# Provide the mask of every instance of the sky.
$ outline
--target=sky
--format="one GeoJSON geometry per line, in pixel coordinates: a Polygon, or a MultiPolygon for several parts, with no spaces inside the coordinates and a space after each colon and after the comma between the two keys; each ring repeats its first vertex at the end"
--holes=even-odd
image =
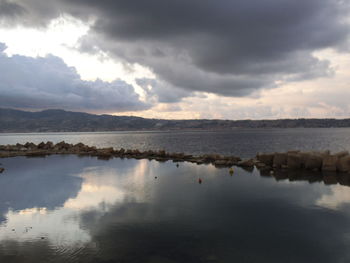
{"type": "Polygon", "coordinates": [[[350,0],[146,0],[0,0],[0,107],[20,109],[34,111],[53,108],[101,114],[130,115],[152,118],[181,119],[203,118],[214,119],[336,118],[350,118],[350,0]]]}

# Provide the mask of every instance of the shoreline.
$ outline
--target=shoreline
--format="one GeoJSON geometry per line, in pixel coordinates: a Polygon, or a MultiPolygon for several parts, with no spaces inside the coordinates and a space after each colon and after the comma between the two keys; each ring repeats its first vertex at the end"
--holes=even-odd
{"type": "Polygon", "coordinates": [[[300,130],[304,129],[308,130],[317,129],[350,129],[350,126],[338,127],[337,126],[321,127],[323,126],[317,127],[300,126],[296,127],[247,127],[241,126],[243,127],[237,127],[217,129],[218,128],[207,129],[199,128],[177,129],[132,129],[110,130],[92,130],[88,131],[78,130],[74,131],[68,130],[36,131],[17,131],[13,130],[5,131],[0,131],[0,135],[5,135],[28,134],[46,134],[77,133],[155,133],[159,132],[160,133],[183,132],[227,132],[241,130],[289,130],[287,129],[296,130],[300,130]]]}

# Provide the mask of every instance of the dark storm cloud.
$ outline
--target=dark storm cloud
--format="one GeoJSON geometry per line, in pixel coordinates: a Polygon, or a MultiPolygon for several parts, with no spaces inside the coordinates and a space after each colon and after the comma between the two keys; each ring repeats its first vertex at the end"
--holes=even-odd
{"type": "Polygon", "coordinates": [[[6,0],[0,0],[0,18],[4,16],[5,17],[11,17],[19,15],[22,15],[24,11],[23,7],[15,3],[10,2],[6,0]]]}
{"type": "Polygon", "coordinates": [[[9,57],[3,52],[5,46],[0,43],[0,103],[1,107],[10,107],[35,109],[50,108],[62,108],[70,110],[86,110],[98,112],[102,111],[106,112],[121,111],[144,110],[149,106],[140,101],[139,97],[132,86],[122,81],[118,80],[110,83],[99,80],[95,81],[85,81],[80,78],[75,69],[67,66],[60,58],[50,55],[38,58],[32,58],[18,55],[9,57]]]}
{"type": "Polygon", "coordinates": [[[276,80],[292,81],[327,76],[331,71],[329,64],[314,57],[312,52],[325,48],[345,48],[348,38],[350,26],[344,22],[349,15],[347,2],[338,0],[236,0],[150,0],[146,1],[130,0],[77,0],[73,1],[63,0],[50,1],[43,3],[36,0],[18,2],[30,9],[43,8],[45,19],[48,13],[53,14],[57,11],[85,19],[95,17],[95,22],[89,35],[82,39],[82,49],[90,51],[101,49],[128,63],[138,63],[152,69],[159,80],[169,85],[190,91],[206,91],[231,96],[244,96],[258,89],[275,87],[276,80]]]}

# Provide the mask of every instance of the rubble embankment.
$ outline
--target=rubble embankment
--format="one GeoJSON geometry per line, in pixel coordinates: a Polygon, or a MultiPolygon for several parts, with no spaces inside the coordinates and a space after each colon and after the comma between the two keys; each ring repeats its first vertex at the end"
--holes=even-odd
{"type": "MultiPolygon", "coordinates": [[[[331,154],[330,151],[316,152],[312,152],[290,151],[282,153],[259,153],[255,158],[243,160],[239,157],[235,156],[225,156],[216,154],[193,155],[182,153],[169,153],[163,150],[155,151],[150,150],[146,151],[142,151],[135,149],[129,149],[99,148],[81,143],[70,144],[63,141],[56,144],[49,142],[43,142],[36,144],[29,142],[24,144],[8,145],[0,145],[0,158],[23,156],[33,157],[50,155],[55,154],[74,154],[82,156],[97,156],[99,159],[122,158],[147,159],[161,161],[166,161],[171,160],[175,162],[190,162],[198,164],[212,164],[218,167],[227,167],[238,166],[249,169],[257,168],[264,171],[281,170],[304,170],[328,172],[333,172],[350,173],[350,155],[348,151],[331,154]]],[[[1,169],[1,172],[5,171],[1,169]]]]}

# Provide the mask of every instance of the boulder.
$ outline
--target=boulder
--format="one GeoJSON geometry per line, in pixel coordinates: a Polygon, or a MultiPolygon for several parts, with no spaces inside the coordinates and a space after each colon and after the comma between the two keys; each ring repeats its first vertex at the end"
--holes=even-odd
{"type": "Polygon", "coordinates": [[[122,147],[119,151],[119,154],[124,154],[125,153],[125,149],[123,148],[122,147]]]}
{"type": "Polygon", "coordinates": [[[287,165],[287,155],[288,157],[287,153],[276,153],[273,158],[273,167],[276,168],[281,168],[283,165],[287,165]]]}
{"type": "Polygon", "coordinates": [[[270,170],[269,167],[264,164],[265,163],[259,162],[255,162],[255,165],[258,169],[263,170],[270,170]]]}
{"type": "Polygon", "coordinates": [[[322,167],[322,171],[328,171],[335,172],[337,169],[338,157],[333,155],[331,155],[323,157],[322,167]]]}
{"type": "Polygon", "coordinates": [[[113,154],[114,152],[114,151],[113,147],[108,147],[110,148],[103,148],[99,150],[100,152],[104,153],[113,154]]]}
{"type": "Polygon", "coordinates": [[[302,157],[300,153],[290,152],[287,155],[287,165],[288,169],[300,169],[302,166],[302,157]]]}
{"type": "Polygon", "coordinates": [[[301,152],[298,150],[291,150],[286,153],[288,154],[297,154],[301,152]]]}
{"type": "Polygon", "coordinates": [[[251,159],[247,159],[249,160],[244,160],[237,163],[237,166],[243,167],[247,167],[251,168],[254,167],[254,161],[251,159]]]}
{"type": "Polygon", "coordinates": [[[130,149],[127,149],[125,152],[126,155],[130,155],[134,152],[130,149]]]}
{"type": "Polygon", "coordinates": [[[269,154],[259,153],[257,156],[257,160],[263,163],[268,166],[272,166],[273,164],[274,154],[269,154]]]}
{"type": "Polygon", "coordinates": [[[44,148],[46,144],[43,142],[42,142],[38,144],[37,147],[39,149],[44,149],[44,148]]]}
{"type": "Polygon", "coordinates": [[[350,155],[346,155],[338,159],[337,166],[337,171],[342,172],[350,172],[350,155]]]}
{"type": "Polygon", "coordinates": [[[132,154],[135,155],[139,155],[142,153],[137,149],[136,149],[132,151],[132,154]]]}
{"type": "Polygon", "coordinates": [[[235,164],[242,160],[240,157],[234,156],[230,156],[229,158],[231,162],[235,163],[235,164]]]}
{"type": "Polygon", "coordinates": [[[330,155],[330,151],[329,150],[325,150],[325,151],[314,152],[316,153],[322,156],[322,157],[330,155]]]}
{"type": "Polygon", "coordinates": [[[307,154],[309,155],[304,156],[304,161],[303,159],[305,169],[312,170],[320,170],[322,167],[322,157],[320,155],[313,153],[307,154]]]}
{"type": "Polygon", "coordinates": [[[217,159],[219,160],[215,160],[214,163],[215,166],[227,166],[227,161],[224,159],[217,159]]]}
{"type": "Polygon", "coordinates": [[[334,154],[333,155],[338,157],[339,159],[348,155],[349,155],[349,152],[347,151],[342,151],[334,154]]]}
{"type": "Polygon", "coordinates": [[[166,153],[165,150],[161,150],[159,151],[158,152],[158,156],[161,157],[166,157],[166,153]]]}
{"type": "Polygon", "coordinates": [[[64,141],[62,141],[58,143],[54,146],[55,149],[62,150],[67,150],[72,146],[64,141]]]}
{"type": "Polygon", "coordinates": [[[217,160],[221,158],[221,156],[217,154],[206,154],[202,156],[202,160],[203,159],[207,162],[211,162],[217,160]]]}
{"type": "Polygon", "coordinates": [[[333,175],[327,175],[323,177],[323,180],[324,184],[329,185],[334,185],[338,184],[337,176],[333,175]]]}
{"type": "Polygon", "coordinates": [[[47,142],[46,143],[43,148],[43,149],[48,150],[49,150],[53,149],[54,145],[53,142],[49,141],[47,142]]]}
{"type": "Polygon", "coordinates": [[[24,144],[24,148],[25,147],[32,150],[37,148],[37,147],[34,143],[30,142],[28,142],[24,144]]]}
{"type": "Polygon", "coordinates": [[[338,178],[338,181],[340,185],[349,186],[350,186],[350,179],[348,175],[341,174],[338,178]]]}
{"type": "Polygon", "coordinates": [[[78,143],[74,145],[73,146],[72,148],[76,151],[84,151],[88,149],[88,147],[82,143],[78,143]]]}
{"type": "Polygon", "coordinates": [[[171,153],[169,156],[174,159],[179,160],[183,160],[185,155],[184,153],[171,153]]]}

